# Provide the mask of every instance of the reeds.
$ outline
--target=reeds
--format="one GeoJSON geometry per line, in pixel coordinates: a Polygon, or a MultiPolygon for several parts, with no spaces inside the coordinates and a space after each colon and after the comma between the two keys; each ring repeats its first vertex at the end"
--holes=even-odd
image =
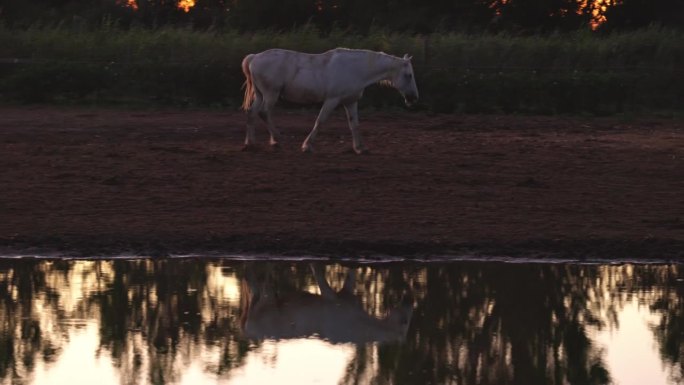
{"type": "MultiPolygon", "coordinates": [[[[437,112],[576,113],[608,114],[628,112],[680,112],[684,110],[684,32],[660,28],[651,28],[602,36],[586,32],[537,36],[516,36],[508,34],[469,35],[456,33],[412,35],[380,30],[361,36],[334,30],[325,36],[309,26],[295,31],[249,33],[201,31],[179,28],[121,30],[110,25],[99,29],[81,31],[57,27],[14,30],[0,27],[0,100],[7,102],[44,102],[194,106],[225,106],[236,108],[240,105],[243,78],[239,63],[246,54],[276,47],[319,53],[338,46],[379,50],[398,55],[411,54],[422,99],[421,108],[437,112]]],[[[361,105],[367,108],[394,108],[401,104],[400,98],[385,88],[370,87],[361,105]]]]}

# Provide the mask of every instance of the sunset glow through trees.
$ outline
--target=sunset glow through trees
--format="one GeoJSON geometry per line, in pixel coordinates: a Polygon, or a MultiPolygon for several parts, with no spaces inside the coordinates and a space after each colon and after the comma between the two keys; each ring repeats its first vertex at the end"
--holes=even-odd
{"type": "Polygon", "coordinates": [[[191,8],[195,6],[195,0],[180,0],[178,4],[178,8],[181,9],[185,12],[189,12],[191,8]]]}
{"type": "MultiPolygon", "coordinates": [[[[581,14],[587,12],[590,16],[589,25],[593,31],[607,21],[606,13],[609,8],[618,4],[621,0],[577,0],[578,6],[576,13],[581,14]]],[[[511,0],[492,0],[489,4],[489,8],[494,10],[495,14],[499,16],[503,13],[507,5],[511,3],[511,0]]],[[[187,14],[196,4],[196,0],[178,0],[177,4],[177,8],[187,14]]],[[[118,0],[119,4],[130,8],[137,11],[139,7],[138,6],[137,0],[118,0]]],[[[318,0],[314,2],[316,12],[323,12],[325,8],[322,1],[318,0]]],[[[568,10],[564,10],[563,14],[568,10]]]]}

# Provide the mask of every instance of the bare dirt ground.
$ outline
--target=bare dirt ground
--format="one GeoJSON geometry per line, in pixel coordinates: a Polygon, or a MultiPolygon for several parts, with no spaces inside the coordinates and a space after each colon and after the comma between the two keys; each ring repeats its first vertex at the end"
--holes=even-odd
{"type": "Polygon", "coordinates": [[[285,136],[280,150],[268,149],[265,126],[258,126],[259,152],[241,152],[245,120],[240,112],[192,111],[133,111],[44,107],[22,108],[2,107],[0,117],[0,254],[54,252],[65,255],[93,256],[115,254],[163,255],[179,253],[271,253],[297,255],[317,254],[350,257],[377,255],[420,256],[447,254],[472,254],[522,256],[662,258],[684,257],[684,125],[681,121],[650,119],[429,115],[417,113],[362,113],[362,133],[372,154],[360,156],[351,152],[350,135],[341,111],[321,131],[313,154],[300,154],[299,147],[316,117],[314,112],[279,111],[275,118],[285,136]]]}

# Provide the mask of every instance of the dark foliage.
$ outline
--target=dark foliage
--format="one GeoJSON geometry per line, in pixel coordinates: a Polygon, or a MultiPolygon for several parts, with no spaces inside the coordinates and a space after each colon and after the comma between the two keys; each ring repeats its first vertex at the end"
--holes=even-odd
{"type": "MultiPolygon", "coordinates": [[[[37,24],[66,24],[80,26],[98,26],[105,22],[114,22],[124,27],[141,26],[153,28],[171,25],[191,26],[200,29],[208,28],[250,30],[287,30],[307,24],[312,24],[321,31],[339,28],[365,33],[374,28],[427,33],[438,31],[511,31],[519,33],[532,33],[575,30],[589,27],[592,7],[583,7],[579,0],[375,0],[371,1],[353,0],[197,0],[188,12],[178,7],[178,1],[146,0],[135,0],[135,7],[130,6],[128,0],[5,0],[0,7],[0,21],[11,27],[25,27],[37,24]]],[[[630,29],[656,24],[678,27],[684,25],[684,2],[677,0],[620,0],[606,11],[607,20],[601,29],[630,29]]]]}

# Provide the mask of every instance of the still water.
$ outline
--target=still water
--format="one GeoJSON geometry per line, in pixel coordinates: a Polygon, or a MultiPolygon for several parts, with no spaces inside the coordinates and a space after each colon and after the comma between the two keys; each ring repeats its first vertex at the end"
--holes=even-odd
{"type": "Polygon", "coordinates": [[[4,384],[534,384],[684,384],[684,270],[682,265],[636,265],[516,264],[493,262],[342,264],[315,262],[265,262],[206,259],[70,260],[0,259],[0,381],[4,384]]]}

